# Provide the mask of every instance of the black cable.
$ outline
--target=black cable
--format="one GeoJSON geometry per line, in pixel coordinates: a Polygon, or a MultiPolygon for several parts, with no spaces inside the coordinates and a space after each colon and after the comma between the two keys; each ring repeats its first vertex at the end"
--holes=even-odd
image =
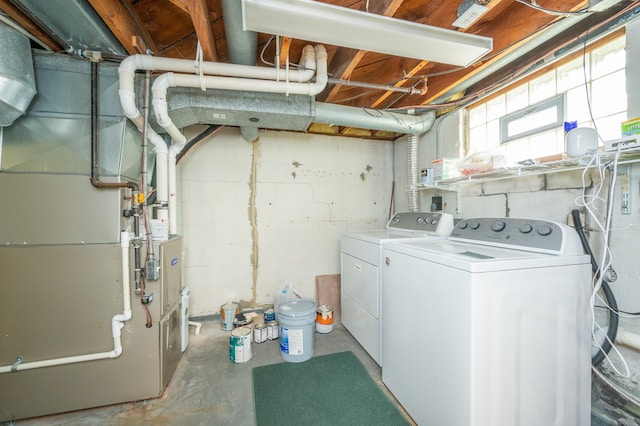
{"type": "MultiPolygon", "coordinates": [[[[612,344],[615,340],[617,333],[619,320],[617,303],[614,295],[608,282],[603,277],[601,287],[609,308],[609,323],[606,335],[607,337],[601,346],[599,351],[592,357],[592,365],[595,366],[599,365],[612,348],[612,344]]],[[[571,212],[575,229],[579,236],[585,253],[589,255],[591,260],[592,271],[597,280],[600,278],[600,270],[583,230],[578,209],[571,212]]]]}

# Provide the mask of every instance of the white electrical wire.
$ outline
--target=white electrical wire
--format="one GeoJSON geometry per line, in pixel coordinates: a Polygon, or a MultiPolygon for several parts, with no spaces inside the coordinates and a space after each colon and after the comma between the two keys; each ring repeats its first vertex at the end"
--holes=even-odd
{"type": "Polygon", "coordinates": [[[618,149],[612,162],[606,164],[602,164],[600,151],[595,151],[584,168],[582,174],[582,195],[576,199],[576,204],[584,207],[594,225],[594,229],[603,232],[603,248],[600,258],[598,274],[594,274],[593,281],[593,289],[590,299],[590,306],[592,317],[592,338],[599,350],[603,352],[610,365],[617,374],[623,377],[629,377],[631,373],[628,365],[623,355],[607,335],[606,331],[597,322],[595,312],[597,299],[604,303],[599,294],[605,274],[612,262],[612,256],[609,247],[609,238],[615,191],[615,184],[620,150],[618,149]],[[614,364],[610,356],[604,352],[598,338],[598,333],[602,334],[609,343],[623,367],[624,373],[614,364]],[[586,195],[587,186],[586,177],[588,171],[594,168],[598,171],[598,180],[593,187],[592,195],[586,195]],[[601,194],[605,179],[605,170],[608,166],[610,169],[611,183],[606,199],[601,194]],[[607,207],[604,222],[600,222],[597,202],[604,202],[607,207]]]}
{"type": "Polygon", "coordinates": [[[591,12],[587,9],[585,9],[574,12],[570,11],[563,11],[548,9],[540,6],[536,4],[535,0],[533,0],[530,2],[523,0],[516,0],[516,2],[520,3],[527,6],[539,11],[546,13],[553,16],[561,16],[582,15],[591,12]]]}

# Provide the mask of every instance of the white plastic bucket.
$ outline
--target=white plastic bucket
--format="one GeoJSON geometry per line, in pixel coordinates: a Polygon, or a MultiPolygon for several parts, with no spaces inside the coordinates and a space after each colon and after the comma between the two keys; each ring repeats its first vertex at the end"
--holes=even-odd
{"type": "Polygon", "coordinates": [[[279,328],[279,332],[281,356],[285,361],[292,362],[302,362],[310,359],[313,355],[314,326],[316,317],[316,305],[314,300],[306,299],[294,299],[282,303],[277,307],[276,312],[277,318],[280,324],[279,328]]]}

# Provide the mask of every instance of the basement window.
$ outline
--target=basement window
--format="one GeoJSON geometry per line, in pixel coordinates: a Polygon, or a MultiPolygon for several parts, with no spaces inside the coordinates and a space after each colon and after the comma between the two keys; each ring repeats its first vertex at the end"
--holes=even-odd
{"type": "Polygon", "coordinates": [[[514,113],[504,116],[500,118],[500,127],[501,143],[505,143],[514,140],[527,136],[538,134],[558,127],[563,125],[564,109],[564,96],[560,95],[553,98],[525,108],[514,113]]]}
{"type": "Polygon", "coordinates": [[[557,158],[564,152],[564,121],[576,121],[579,127],[595,127],[602,141],[620,138],[620,123],[627,120],[627,99],[625,77],[625,67],[626,63],[624,30],[620,30],[567,57],[563,58],[485,98],[469,107],[469,147],[471,152],[487,151],[504,155],[508,166],[522,161],[550,156],[557,158]]]}

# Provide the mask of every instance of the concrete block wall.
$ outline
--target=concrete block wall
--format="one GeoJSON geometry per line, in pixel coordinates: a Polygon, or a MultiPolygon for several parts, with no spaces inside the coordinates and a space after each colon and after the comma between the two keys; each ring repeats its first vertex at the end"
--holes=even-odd
{"type": "Polygon", "coordinates": [[[278,291],[288,280],[307,297],[315,298],[315,276],[340,273],[339,240],[344,230],[383,228],[387,222],[393,179],[392,142],[275,131],[260,131],[259,142],[247,143],[236,128],[227,128],[194,147],[180,162],[178,167],[180,216],[179,225],[184,237],[184,284],[191,289],[190,314],[195,317],[218,313],[221,305],[229,301],[242,302],[255,306],[272,303],[278,291]]]}

